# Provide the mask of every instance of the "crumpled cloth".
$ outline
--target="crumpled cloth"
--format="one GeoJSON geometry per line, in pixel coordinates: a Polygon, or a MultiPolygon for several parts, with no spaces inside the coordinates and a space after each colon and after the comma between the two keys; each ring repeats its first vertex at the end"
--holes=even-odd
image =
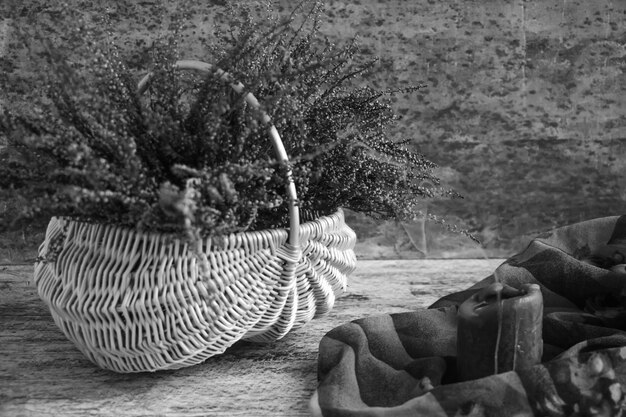
{"type": "Polygon", "coordinates": [[[626,263],[626,216],[615,216],[586,221],[557,229],[536,237],[526,249],[507,260],[488,277],[468,289],[445,296],[428,308],[411,312],[362,318],[340,326],[327,333],[320,342],[318,365],[318,387],[310,403],[311,414],[325,417],[356,416],[625,416],[626,362],[626,291],[626,272],[607,270],[613,265],[626,263]],[[542,363],[526,370],[506,372],[471,381],[458,382],[456,375],[456,331],[458,306],[478,290],[493,283],[496,275],[501,282],[517,288],[526,282],[540,285],[544,301],[543,339],[544,349],[542,363]]]}

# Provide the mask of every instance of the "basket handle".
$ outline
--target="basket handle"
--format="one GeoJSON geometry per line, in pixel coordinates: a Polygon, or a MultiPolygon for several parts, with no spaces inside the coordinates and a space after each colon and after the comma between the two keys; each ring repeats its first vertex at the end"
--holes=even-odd
{"type": "MultiPolygon", "coordinates": [[[[299,208],[297,204],[297,194],[291,167],[288,165],[289,159],[282,140],[269,115],[261,109],[260,104],[256,97],[250,92],[246,93],[244,85],[239,82],[234,81],[230,74],[218,68],[214,68],[211,64],[195,60],[179,60],[174,64],[174,68],[184,70],[195,70],[204,73],[209,73],[214,72],[225,82],[229,83],[236,92],[244,96],[245,101],[251,106],[259,112],[260,118],[263,124],[267,126],[270,139],[274,149],[277,159],[282,162],[287,164],[287,177],[288,183],[286,189],[288,199],[290,224],[288,242],[293,246],[299,246],[299,239],[300,217],[299,208]]],[[[141,79],[137,86],[137,91],[140,95],[145,92],[151,79],[155,76],[151,71],[141,79]]]]}

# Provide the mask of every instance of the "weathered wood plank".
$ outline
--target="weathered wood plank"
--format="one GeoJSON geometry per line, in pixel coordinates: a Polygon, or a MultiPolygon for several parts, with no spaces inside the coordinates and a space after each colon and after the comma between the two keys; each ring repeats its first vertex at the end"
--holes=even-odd
{"type": "Polygon", "coordinates": [[[125,375],[103,370],[91,364],[72,343],[68,341],[54,323],[46,307],[37,295],[36,288],[30,283],[33,269],[29,266],[14,266],[0,267],[0,416],[135,416],[156,415],[179,416],[291,416],[308,415],[308,402],[316,386],[317,351],[319,340],[331,329],[348,321],[370,315],[407,311],[426,307],[443,295],[466,287],[491,273],[502,260],[419,260],[415,261],[359,261],[358,269],[351,277],[347,292],[337,299],[335,307],[327,316],[314,320],[302,329],[291,333],[279,341],[264,345],[240,342],[223,354],[194,367],[173,371],[125,375]]]}

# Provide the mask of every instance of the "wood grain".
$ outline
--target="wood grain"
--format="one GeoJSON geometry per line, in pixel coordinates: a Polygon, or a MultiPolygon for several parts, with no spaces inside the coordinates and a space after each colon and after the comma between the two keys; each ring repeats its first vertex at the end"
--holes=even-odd
{"type": "Polygon", "coordinates": [[[490,274],[503,261],[498,259],[464,260],[359,261],[356,272],[351,276],[347,292],[337,299],[334,309],[326,316],[312,321],[302,329],[292,332],[282,340],[264,345],[240,341],[223,355],[209,359],[203,364],[180,370],[138,374],[118,374],[98,368],[88,361],[58,329],[31,282],[33,270],[31,266],[0,266],[0,416],[293,416],[308,415],[308,402],[316,387],[317,355],[318,343],[325,333],[347,321],[371,315],[409,311],[427,307],[443,295],[462,289],[490,274]]]}

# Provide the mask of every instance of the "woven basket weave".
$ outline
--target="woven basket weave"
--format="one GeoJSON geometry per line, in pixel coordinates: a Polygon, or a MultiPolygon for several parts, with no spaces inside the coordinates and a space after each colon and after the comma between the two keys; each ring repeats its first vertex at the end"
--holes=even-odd
{"type": "MultiPolygon", "coordinates": [[[[200,363],[212,356],[221,353],[238,340],[270,341],[278,339],[332,308],[336,296],[345,290],[348,274],[354,270],[356,259],[353,249],[356,239],[354,232],[346,225],[342,210],[301,224],[294,184],[289,171],[288,193],[290,221],[289,228],[247,232],[203,240],[194,247],[166,235],[142,232],[118,226],[80,222],[66,218],[52,218],[40,250],[40,261],[35,264],[34,280],[40,296],[49,307],[55,322],[70,340],[92,361],[103,368],[119,372],[138,372],[180,368],[200,363]]],[[[269,136],[280,160],[288,160],[278,133],[265,113],[259,112],[268,127],[269,136]]],[[[253,107],[260,108],[257,100],[225,72],[217,70],[253,107]]],[[[213,71],[210,65],[196,61],[179,61],[175,66],[185,70],[213,71]]],[[[139,83],[139,92],[145,91],[150,74],[139,83]]]]}

